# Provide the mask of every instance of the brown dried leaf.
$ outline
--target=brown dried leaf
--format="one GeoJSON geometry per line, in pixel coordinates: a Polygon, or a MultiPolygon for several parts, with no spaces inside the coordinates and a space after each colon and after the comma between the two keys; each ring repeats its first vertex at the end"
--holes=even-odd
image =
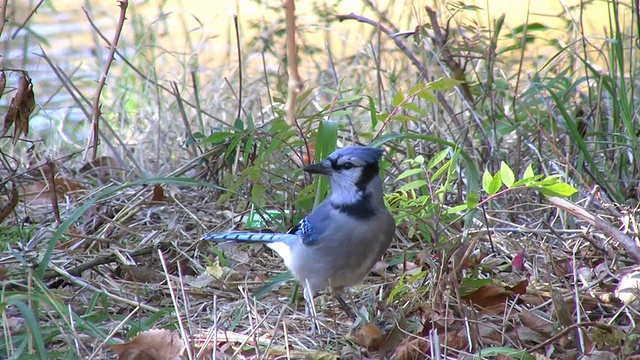
{"type": "Polygon", "coordinates": [[[567,326],[572,326],[575,322],[572,316],[573,312],[568,309],[567,304],[564,299],[560,293],[556,291],[552,291],[552,301],[553,305],[554,313],[560,324],[567,326]]]}
{"type": "Polygon", "coordinates": [[[512,294],[502,287],[493,284],[489,284],[479,288],[475,291],[464,296],[463,299],[472,302],[473,304],[482,308],[488,309],[497,307],[499,312],[502,308],[505,301],[512,297],[512,294]]]}
{"type": "Polygon", "coordinates": [[[463,299],[471,302],[476,306],[483,308],[493,313],[500,313],[504,308],[504,303],[508,300],[514,299],[516,294],[520,295],[526,293],[526,288],[528,284],[528,280],[524,280],[512,288],[504,288],[494,284],[485,285],[473,292],[464,296],[463,299]]]}
{"type": "Polygon", "coordinates": [[[115,352],[120,360],[177,360],[185,349],[185,345],[178,333],[167,330],[159,329],[153,329],[138,334],[131,342],[123,344],[108,345],[109,349],[115,352]]]}
{"type": "Polygon", "coordinates": [[[163,282],[165,278],[164,274],[160,272],[149,266],[143,265],[121,265],[120,267],[125,273],[125,279],[141,283],[158,283],[163,282]]]}
{"type": "Polygon", "coordinates": [[[4,136],[12,125],[14,126],[13,140],[13,144],[16,144],[21,134],[28,135],[29,125],[29,117],[34,109],[35,107],[35,97],[31,80],[26,72],[23,72],[19,82],[19,86],[15,96],[12,98],[9,109],[5,117],[3,130],[0,136],[4,136]]]}
{"type": "Polygon", "coordinates": [[[11,214],[17,205],[19,200],[19,195],[18,188],[16,184],[12,182],[12,188],[11,195],[9,199],[9,201],[0,211],[0,223],[11,214]]]}
{"type": "Polygon", "coordinates": [[[530,311],[522,311],[518,316],[522,324],[527,327],[547,337],[551,335],[553,331],[553,324],[549,321],[546,320],[541,317],[530,311]]]}
{"type": "Polygon", "coordinates": [[[375,323],[369,322],[355,331],[354,333],[350,335],[350,339],[359,345],[368,349],[373,350],[377,350],[386,338],[385,333],[379,329],[375,323]]]}
{"type": "Polygon", "coordinates": [[[544,336],[538,332],[534,330],[524,326],[516,326],[509,334],[509,338],[516,338],[522,343],[530,345],[533,344],[539,344],[548,339],[548,337],[544,336]]]}
{"type": "Polygon", "coordinates": [[[517,295],[522,295],[526,294],[526,292],[528,284],[528,280],[524,280],[512,287],[507,287],[506,289],[512,292],[517,295]]]}
{"type": "Polygon", "coordinates": [[[421,358],[426,358],[430,351],[431,345],[427,339],[410,337],[406,339],[397,347],[394,355],[395,359],[400,360],[411,360],[421,358]]]}
{"type": "Polygon", "coordinates": [[[153,202],[168,202],[172,199],[166,196],[163,187],[159,184],[155,184],[153,188],[153,194],[151,200],[153,202]]]}

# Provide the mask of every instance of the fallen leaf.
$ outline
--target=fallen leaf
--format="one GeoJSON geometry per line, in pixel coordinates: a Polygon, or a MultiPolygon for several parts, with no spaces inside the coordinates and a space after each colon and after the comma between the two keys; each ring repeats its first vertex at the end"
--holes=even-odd
{"type": "Polygon", "coordinates": [[[513,258],[513,259],[511,263],[512,267],[513,270],[518,271],[523,271],[524,267],[525,259],[525,252],[524,250],[520,252],[513,258]]]}
{"type": "Polygon", "coordinates": [[[469,301],[475,305],[488,311],[494,313],[500,313],[504,308],[504,303],[508,300],[514,299],[516,294],[521,295],[526,293],[526,288],[528,284],[528,280],[525,280],[511,288],[506,288],[493,284],[485,285],[470,293],[464,296],[463,299],[469,301]]]}
{"type": "Polygon", "coordinates": [[[523,311],[518,314],[518,318],[523,325],[546,337],[550,337],[553,332],[553,323],[541,317],[530,311],[523,311]]]}
{"type": "Polygon", "coordinates": [[[160,184],[156,184],[153,188],[153,194],[151,200],[151,202],[168,202],[171,200],[170,198],[165,196],[164,188],[160,184]]]}
{"type": "Polygon", "coordinates": [[[128,343],[111,345],[107,345],[109,349],[115,352],[120,360],[178,360],[185,349],[185,345],[178,333],[167,330],[159,329],[153,329],[143,332],[141,332],[128,343]]]}
{"type": "Polygon", "coordinates": [[[357,344],[368,349],[373,350],[377,350],[383,342],[385,340],[386,334],[378,328],[376,324],[372,322],[370,322],[354,331],[349,337],[353,341],[357,344]]]}

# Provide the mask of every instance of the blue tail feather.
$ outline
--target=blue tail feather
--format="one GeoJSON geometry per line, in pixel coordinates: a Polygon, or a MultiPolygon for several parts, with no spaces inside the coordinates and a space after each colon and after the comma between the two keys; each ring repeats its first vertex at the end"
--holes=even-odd
{"type": "Polygon", "coordinates": [[[240,232],[226,232],[224,233],[215,233],[205,234],[202,238],[202,240],[211,241],[235,241],[258,242],[270,243],[277,242],[284,242],[297,239],[297,235],[292,234],[272,233],[262,233],[240,232]]]}

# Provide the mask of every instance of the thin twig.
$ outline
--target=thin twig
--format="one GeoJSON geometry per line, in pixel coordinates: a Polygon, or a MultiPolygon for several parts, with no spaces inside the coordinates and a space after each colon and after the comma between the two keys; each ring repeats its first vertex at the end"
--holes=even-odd
{"type": "MultiPolygon", "coordinates": [[[[399,49],[407,56],[413,65],[418,69],[420,77],[427,82],[431,80],[427,69],[412,52],[409,48],[408,49],[398,36],[393,36],[394,34],[391,30],[382,24],[366,17],[358,15],[354,13],[342,15],[337,15],[337,19],[340,21],[349,20],[354,20],[374,26],[391,38],[399,49]]],[[[458,117],[454,110],[444,97],[441,92],[436,92],[436,97],[438,102],[449,116],[459,124],[458,117]]]]}
{"type": "Polygon", "coordinates": [[[58,205],[58,198],[57,189],[55,181],[55,174],[56,168],[54,163],[50,158],[47,162],[44,173],[46,181],[48,184],[50,191],[50,198],[52,206],[53,215],[58,225],[60,225],[62,222],[58,205]]]}
{"type": "Polygon", "coordinates": [[[12,41],[16,37],[19,31],[24,28],[31,18],[42,4],[45,0],[40,0],[40,1],[25,19],[21,25],[16,29],[11,37],[12,41]]]}
{"type": "MultiPolygon", "coordinates": [[[[92,160],[96,160],[97,156],[99,133],[99,122],[101,114],[100,101],[101,94],[106,82],[107,77],[112,63],[113,63],[117,45],[126,19],[126,12],[128,5],[128,0],[119,0],[120,16],[112,42],[110,46],[110,50],[104,71],[100,79],[96,95],[93,104],[93,127],[92,131],[93,135],[92,156],[92,160]]],[[[88,12],[83,8],[83,9],[89,18],[88,12]]],[[[88,141],[87,146],[87,150],[90,143],[88,141]]]]}

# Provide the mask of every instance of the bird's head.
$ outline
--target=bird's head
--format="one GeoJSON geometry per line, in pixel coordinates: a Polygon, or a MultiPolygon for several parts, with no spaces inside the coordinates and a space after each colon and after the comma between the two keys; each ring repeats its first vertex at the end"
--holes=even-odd
{"type": "Polygon", "coordinates": [[[332,190],[331,198],[333,203],[355,203],[361,200],[367,194],[374,193],[378,193],[382,194],[382,188],[379,173],[379,161],[383,153],[383,150],[370,147],[360,146],[351,146],[336,151],[320,162],[304,167],[304,171],[315,174],[321,174],[329,177],[332,190]]]}

